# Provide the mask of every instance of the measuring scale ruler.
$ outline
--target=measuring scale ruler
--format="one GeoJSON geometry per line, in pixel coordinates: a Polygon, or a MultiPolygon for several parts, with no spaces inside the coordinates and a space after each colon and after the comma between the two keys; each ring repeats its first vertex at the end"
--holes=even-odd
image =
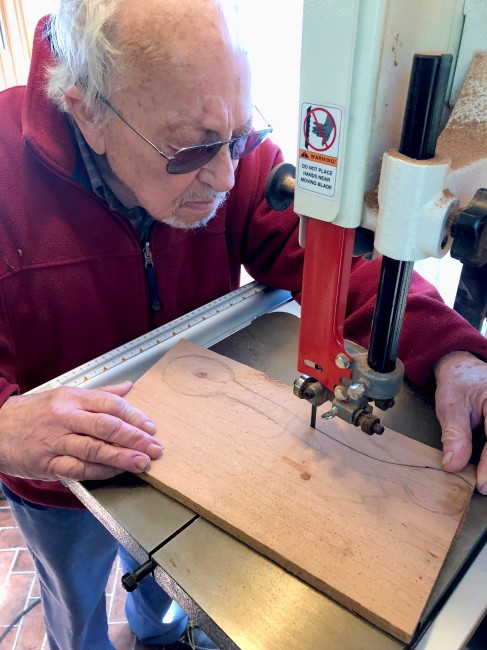
{"type": "Polygon", "coordinates": [[[181,339],[186,339],[205,347],[209,347],[249,324],[254,319],[292,300],[289,291],[268,288],[256,282],[252,282],[201,307],[137,338],[29,391],[35,393],[63,386],[92,388],[104,385],[116,384],[128,379],[135,381],[155,363],[171,347],[181,339]]]}

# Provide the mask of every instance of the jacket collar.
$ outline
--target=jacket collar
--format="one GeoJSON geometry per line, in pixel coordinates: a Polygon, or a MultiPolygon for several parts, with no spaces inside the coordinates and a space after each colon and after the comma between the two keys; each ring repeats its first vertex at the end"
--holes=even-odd
{"type": "Polygon", "coordinates": [[[73,138],[65,115],[48,99],[46,91],[46,69],[54,63],[49,40],[46,34],[46,27],[47,17],[40,20],[35,30],[31,63],[22,110],[22,136],[28,148],[34,153],[47,165],[55,170],[58,174],[71,177],[76,164],[76,149],[73,145],[73,138]]]}

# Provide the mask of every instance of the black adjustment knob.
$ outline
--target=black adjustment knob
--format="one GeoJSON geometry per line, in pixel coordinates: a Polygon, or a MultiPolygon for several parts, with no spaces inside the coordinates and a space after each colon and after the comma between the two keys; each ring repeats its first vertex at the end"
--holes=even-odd
{"type": "Polygon", "coordinates": [[[122,580],[122,584],[124,588],[127,592],[131,592],[134,591],[137,587],[137,581],[133,574],[131,573],[127,573],[123,575],[122,580]]]}
{"type": "Polygon", "coordinates": [[[123,575],[121,580],[123,588],[128,592],[133,592],[137,587],[139,582],[148,575],[153,572],[156,566],[156,563],[151,557],[147,562],[140,566],[135,570],[131,573],[127,573],[123,575]]]}
{"type": "Polygon", "coordinates": [[[451,234],[454,239],[451,250],[451,256],[468,266],[479,267],[487,263],[487,188],[482,188],[477,191],[469,205],[461,212],[459,213],[451,227],[451,234]]]}
{"type": "Polygon", "coordinates": [[[280,211],[286,210],[294,201],[295,181],[295,166],[289,163],[281,163],[274,168],[268,178],[265,190],[265,197],[268,204],[273,210],[280,211]]]}
{"type": "Polygon", "coordinates": [[[355,426],[359,427],[368,435],[382,435],[384,431],[384,427],[381,425],[380,420],[374,413],[366,409],[359,409],[354,415],[352,422],[355,426]]]}

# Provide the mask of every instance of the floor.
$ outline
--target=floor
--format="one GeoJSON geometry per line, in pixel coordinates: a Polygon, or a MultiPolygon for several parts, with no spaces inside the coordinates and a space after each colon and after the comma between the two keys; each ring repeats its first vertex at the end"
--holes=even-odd
{"type": "MultiPolygon", "coordinates": [[[[25,543],[14,521],[9,507],[0,490],[0,638],[4,634],[7,628],[16,617],[39,599],[39,585],[31,558],[25,547],[25,543]]],[[[107,608],[109,619],[109,636],[117,650],[142,650],[146,647],[136,641],[127,624],[124,613],[124,603],[125,593],[120,583],[121,571],[117,558],[111,574],[107,590],[107,608]]],[[[48,650],[43,623],[41,604],[36,605],[18,621],[0,643],[0,650],[48,650]]]]}

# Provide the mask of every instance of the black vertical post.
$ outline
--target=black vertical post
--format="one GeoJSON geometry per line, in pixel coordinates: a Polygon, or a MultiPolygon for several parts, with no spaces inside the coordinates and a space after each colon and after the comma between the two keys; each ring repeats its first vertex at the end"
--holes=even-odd
{"type": "MultiPolygon", "coordinates": [[[[406,156],[419,160],[424,160],[434,157],[452,59],[451,55],[416,54],[414,57],[399,152],[406,156]]],[[[381,271],[373,319],[368,357],[368,363],[373,370],[384,373],[394,370],[396,363],[398,345],[414,263],[400,261],[384,256],[382,260],[381,271]]]]}

